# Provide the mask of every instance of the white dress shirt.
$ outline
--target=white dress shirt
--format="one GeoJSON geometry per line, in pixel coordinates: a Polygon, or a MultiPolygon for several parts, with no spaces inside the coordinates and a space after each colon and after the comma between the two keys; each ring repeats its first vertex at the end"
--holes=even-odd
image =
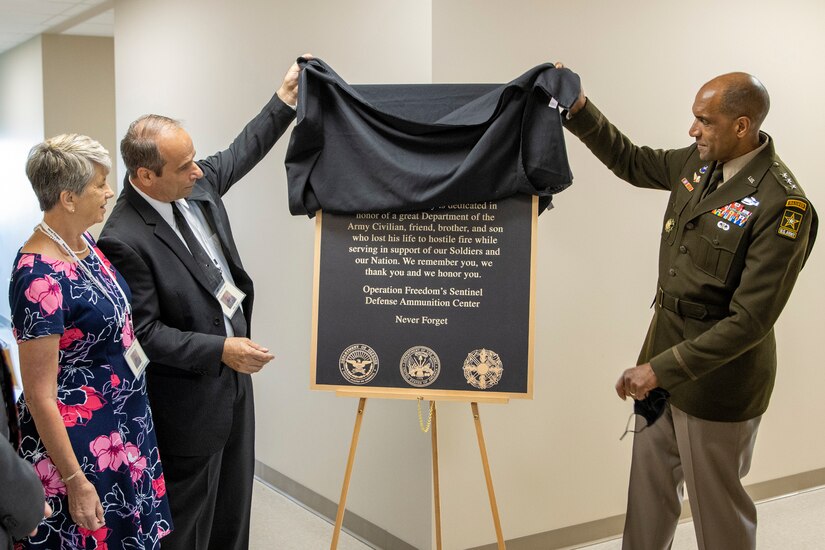
{"type": "MultiPolygon", "coordinates": [[[[192,230],[199,243],[207,253],[221,272],[223,279],[234,285],[234,281],[225,256],[222,249],[218,235],[212,232],[211,227],[205,218],[203,213],[198,207],[190,205],[185,199],[180,199],[175,202],[192,230]]],[[[188,246],[179,229],[175,220],[171,203],[160,201],[149,196],[136,186],[132,185],[133,189],[143,197],[158,213],[176,234],[188,251],[188,246]]],[[[227,336],[231,337],[235,335],[229,318],[224,314],[224,320],[227,336]]]]}

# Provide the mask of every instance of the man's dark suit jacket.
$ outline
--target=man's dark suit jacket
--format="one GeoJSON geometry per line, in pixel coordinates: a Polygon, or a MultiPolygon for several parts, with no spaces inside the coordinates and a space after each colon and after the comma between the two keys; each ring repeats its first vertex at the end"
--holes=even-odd
{"type": "MultiPolygon", "coordinates": [[[[251,385],[250,375],[238,375],[222,363],[221,359],[226,332],[221,307],[185,245],[158,212],[125,181],[124,187],[99,239],[99,248],[121,272],[131,288],[133,313],[136,335],[151,361],[146,371],[148,390],[161,456],[165,453],[180,456],[208,456],[222,449],[228,438],[233,419],[233,404],[239,384],[251,385]]],[[[242,305],[247,322],[250,327],[254,293],[252,281],[244,269],[233,238],[228,217],[221,197],[265,156],[295,117],[294,111],[275,95],[227,149],[198,162],[204,174],[188,198],[191,204],[199,206],[218,235],[235,283],[247,295],[242,305]]]]}
{"type": "Polygon", "coordinates": [[[19,457],[9,440],[9,421],[17,421],[7,418],[4,397],[5,391],[3,371],[6,367],[4,360],[0,356],[0,550],[10,550],[13,546],[12,538],[19,539],[28,535],[43,518],[44,506],[44,494],[42,484],[31,463],[19,457]]]}

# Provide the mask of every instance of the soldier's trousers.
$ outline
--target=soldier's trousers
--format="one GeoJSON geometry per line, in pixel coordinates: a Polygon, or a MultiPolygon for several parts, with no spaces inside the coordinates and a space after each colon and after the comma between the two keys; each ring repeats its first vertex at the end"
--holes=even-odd
{"type": "MultiPolygon", "coordinates": [[[[623,544],[623,550],[662,550],[671,548],[686,486],[699,550],[753,550],[756,546],[756,508],[740,481],[749,472],[754,445],[761,417],[741,422],[712,422],[693,417],[669,405],[664,414],[652,425],[635,434],[623,544]]],[[[638,416],[636,430],[641,430],[647,421],[638,416]]]]}

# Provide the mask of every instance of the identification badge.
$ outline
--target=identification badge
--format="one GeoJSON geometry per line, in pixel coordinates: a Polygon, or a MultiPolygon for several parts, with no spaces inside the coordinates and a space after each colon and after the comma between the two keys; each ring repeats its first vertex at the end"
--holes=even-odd
{"type": "Polygon", "coordinates": [[[216,295],[221,306],[223,314],[228,318],[232,317],[240,306],[246,295],[246,294],[233,284],[227,281],[223,282],[216,295]]]}
{"type": "Polygon", "coordinates": [[[149,360],[138,340],[135,338],[130,346],[125,353],[125,358],[128,365],[136,379],[140,379],[149,363],[149,360]]]}

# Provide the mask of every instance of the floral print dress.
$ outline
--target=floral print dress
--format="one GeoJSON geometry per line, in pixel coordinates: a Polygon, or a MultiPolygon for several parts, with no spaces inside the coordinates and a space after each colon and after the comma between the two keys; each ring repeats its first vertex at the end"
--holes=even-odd
{"type": "MultiPolygon", "coordinates": [[[[18,342],[55,334],[60,334],[57,382],[57,404],[75,454],[86,477],[96,487],[104,512],[105,526],[95,531],[80,528],[70,517],[66,489],[39,436],[25,399],[25,391],[18,404],[22,436],[20,455],[32,463],[40,477],[53,515],[40,524],[37,533],[15,546],[15,550],[29,548],[63,550],[80,548],[118,550],[158,549],[161,538],[170,532],[172,525],[152,417],[147,398],[145,375],[137,380],[123,357],[134,338],[131,320],[125,312],[126,303],[109,275],[116,272],[96,247],[98,257],[91,253],[82,261],[117,303],[117,308],[77,264],[56,260],[40,254],[18,253],[10,285],[10,302],[15,335],[18,342]],[[102,268],[101,259],[109,269],[102,268]]],[[[117,274],[117,280],[129,300],[131,295],[125,281],[117,274]]]]}

